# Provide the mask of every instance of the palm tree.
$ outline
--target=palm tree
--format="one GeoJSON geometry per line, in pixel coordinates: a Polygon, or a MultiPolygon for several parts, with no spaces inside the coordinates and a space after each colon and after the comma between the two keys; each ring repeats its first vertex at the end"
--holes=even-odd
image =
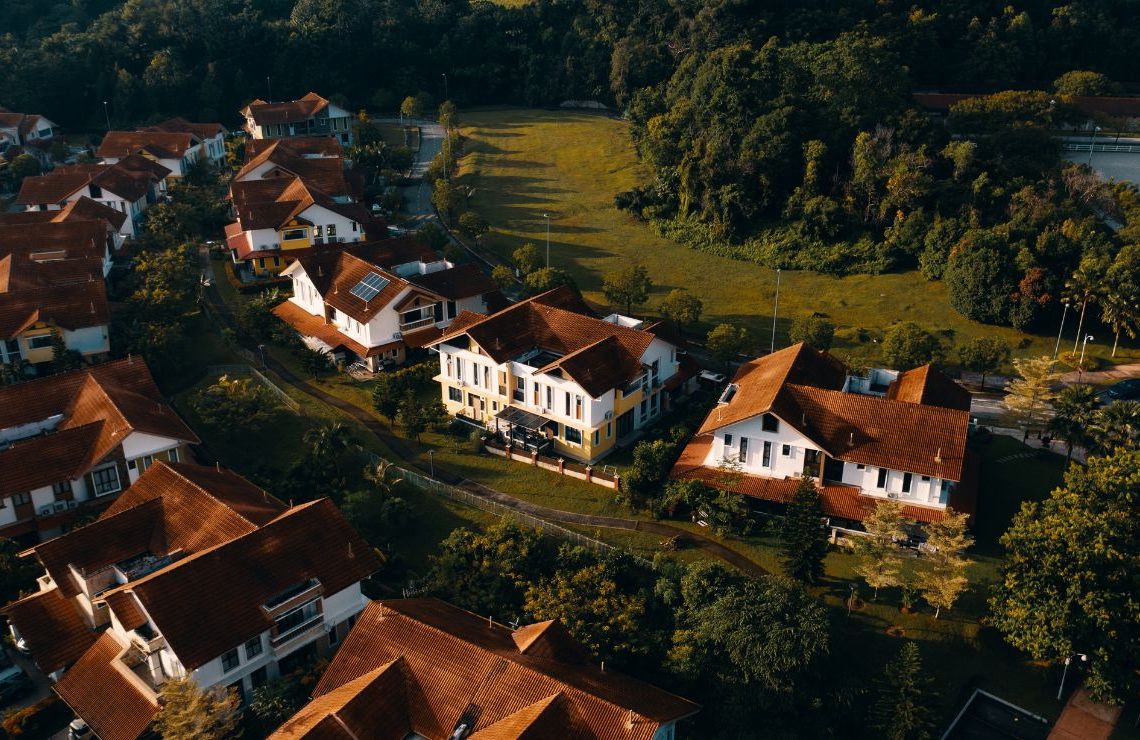
{"type": "Polygon", "coordinates": [[[303,442],[307,445],[310,464],[316,469],[334,474],[337,479],[342,477],[340,459],[353,445],[353,438],[348,428],[341,422],[335,422],[329,425],[307,430],[303,436],[303,442]]]}
{"type": "Polygon", "coordinates": [[[1114,330],[1114,342],[1111,356],[1115,358],[1121,331],[1134,340],[1137,336],[1137,327],[1140,322],[1140,307],[1134,302],[1115,294],[1105,295],[1102,304],[1102,320],[1114,330]]]}
{"type": "Polygon", "coordinates": [[[1090,254],[1083,258],[1078,267],[1066,282],[1065,286],[1068,297],[1076,304],[1080,303],[1081,309],[1076,338],[1072,354],[1076,354],[1082,333],[1083,325],[1088,304],[1097,301],[1103,282],[1104,275],[1108,268],[1107,261],[1095,254],[1090,254]]]}
{"type": "Polygon", "coordinates": [[[1140,402],[1129,400],[1115,402],[1101,409],[1095,414],[1092,424],[1092,435],[1093,445],[1099,454],[1109,454],[1116,449],[1135,445],[1140,434],[1140,402]]]}
{"type": "Polygon", "coordinates": [[[1088,447],[1091,438],[1090,425],[1097,411],[1098,400],[1092,387],[1084,384],[1069,386],[1060,392],[1053,405],[1054,415],[1047,424],[1047,431],[1065,440],[1067,448],[1067,459],[1071,459],[1073,449],[1077,446],[1088,447]]]}
{"type": "Polygon", "coordinates": [[[363,472],[363,477],[370,482],[382,498],[386,498],[394,492],[396,488],[403,482],[403,478],[394,477],[399,469],[390,461],[381,460],[378,464],[366,466],[363,472]]]}

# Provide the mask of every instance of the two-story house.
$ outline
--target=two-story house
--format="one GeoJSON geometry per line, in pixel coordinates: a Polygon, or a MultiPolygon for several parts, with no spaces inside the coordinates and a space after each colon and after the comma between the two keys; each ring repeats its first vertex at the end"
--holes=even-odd
{"type": "Polygon", "coordinates": [[[975,511],[977,462],[967,447],[970,395],[930,365],[903,372],[876,369],[864,376],[850,374],[838,360],[801,343],[742,365],[672,470],[672,478],[701,480],[766,502],[787,503],[801,476],[810,476],[818,482],[825,514],[843,523],[860,523],[879,499],[896,499],[903,503],[905,516],[920,523],[940,520],[947,507],[970,513],[975,511]]]}
{"type": "Polygon", "coordinates": [[[44,211],[61,210],[69,203],[86,197],[127,215],[120,230],[127,237],[136,236],[145,211],[156,202],[165,189],[165,178],[171,171],[154,161],[136,154],[130,154],[114,164],[81,164],[58,167],[46,175],[24,178],[16,202],[29,211],[44,211]]]}
{"type": "MultiPolygon", "coordinates": [[[[99,224],[104,230],[106,244],[103,271],[105,277],[112,267],[112,257],[120,251],[125,241],[122,229],[127,215],[84,196],[76,200],[70,201],[61,210],[41,211],[23,211],[0,213],[0,227],[12,228],[30,225],[56,224],[86,222],[99,224]]],[[[25,236],[31,239],[27,246],[39,247],[39,251],[54,251],[60,247],[67,249],[69,256],[76,241],[61,235],[68,233],[47,227],[44,231],[34,235],[26,232],[23,238],[5,240],[10,248],[23,245],[25,236]],[[35,243],[45,237],[55,240],[51,250],[43,250],[43,245],[35,243]]]]}
{"type": "Polygon", "coordinates": [[[80,516],[109,504],[157,460],[177,461],[188,457],[187,445],[200,442],[197,437],[164,401],[143,360],[135,358],[110,362],[87,369],[58,374],[0,388],[0,537],[32,539],[53,537],[80,516]]]}
{"type": "Polygon", "coordinates": [[[109,307],[104,279],[110,267],[110,246],[105,223],[100,221],[71,221],[58,223],[5,224],[0,227],[0,361],[7,363],[22,362],[32,364],[52,361],[52,336],[58,332],[66,347],[93,360],[109,354],[109,307]]]}
{"type": "Polygon", "coordinates": [[[441,337],[429,343],[439,351],[442,401],[450,414],[506,435],[511,444],[592,463],[609,453],[618,441],[630,439],[667,409],[674,398],[685,391],[696,369],[676,342],[664,338],[663,327],[614,314],[598,319],[572,288],[560,287],[487,315],[461,313],[441,337]]]}
{"type": "Polygon", "coordinates": [[[256,278],[274,276],[298,254],[320,245],[358,242],[366,239],[366,230],[374,223],[368,209],[347,194],[332,195],[320,189],[316,184],[298,176],[282,176],[232,182],[230,190],[236,221],[226,227],[226,240],[235,264],[244,264],[256,278]]]}
{"type": "Polygon", "coordinates": [[[203,142],[196,134],[184,131],[174,132],[155,130],[108,131],[95,154],[106,164],[114,164],[133,154],[152,160],[168,170],[167,182],[184,177],[203,157],[203,142]]]}
{"type": "Polygon", "coordinates": [[[350,365],[359,362],[373,372],[385,365],[404,363],[409,349],[417,349],[436,337],[463,311],[485,311],[500,295],[494,282],[475,265],[456,266],[440,257],[415,236],[362,243],[341,249],[318,250],[299,258],[282,273],[293,281],[293,296],[275,308],[274,313],[293,327],[310,347],[328,352],[332,357],[350,365]]]}
{"type": "Polygon", "coordinates": [[[298,100],[279,102],[267,102],[256,98],[239,112],[245,120],[244,129],[255,139],[266,139],[305,136],[333,136],[346,146],[351,145],[353,139],[352,114],[312,91],[298,100]]]}
{"type": "Polygon", "coordinates": [[[141,129],[143,131],[192,134],[201,142],[198,161],[206,161],[217,168],[225,165],[226,157],[225,138],[228,134],[227,129],[219,123],[199,123],[191,122],[181,117],[175,117],[141,129]]]}
{"type": "Polygon", "coordinates": [[[248,697],[252,689],[338,648],[367,602],[359,584],[379,568],[379,559],[327,498],[291,508],[232,472],[184,463],[156,463],[94,522],[25,551],[44,567],[38,592],[5,607],[14,637],[41,669],[55,678],[54,690],[101,740],[133,740],[143,734],[159,707],[164,682],[188,675],[202,688],[229,687],[248,697]]]}
{"type": "Polygon", "coordinates": [[[674,740],[676,723],[699,712],[699,705],[643,682],[591,663],[587,652],[556,619],[512,629],[434,598],[419,598],[371,602],[313,691],[313,700],[271,736],[272,740],[332,738],[368,738],[376,740],[487,738],[621,738],[629,740],[674,740]]]}

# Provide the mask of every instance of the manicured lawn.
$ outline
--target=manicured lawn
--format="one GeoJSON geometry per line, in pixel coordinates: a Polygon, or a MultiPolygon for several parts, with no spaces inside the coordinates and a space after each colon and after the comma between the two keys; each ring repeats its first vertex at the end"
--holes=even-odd
{"type": "MultiPolygon", "coordinates": [[[[705,303],[702,333],[719,321],[741,324],[750,329],[754,352],[766,351],[770,343],[775,272],[759,265],[697,252],[656,235],[650,228],[613,207],[613,195],[648,179],[644,168],[635,159],[625,122],[597,114],[523,109],[464,111],[461,117],[467,140],[460,181],[475,190],[470,205],[490,222],[492,230],[481,242],[503,259],[524,242],[534,242],[544,254],[546,242],[545,213],[550,214],[550,264],[570,270],[590,301],[605,305],[601,289],[603,274],[634,262],[645,264],[656,286],[647,308],[634,310],[654,313],[662,298],[672,287],[685,287],[705,303]]],[[[1016,352],[1020,355],[1052,354],[1056,335],[1025,336],[1009,328],[991,327],[967,320],[949,308],[945,285],[927,281],[915,272],[877,276],[865,275],[837,278],[806,272],[784,271],[781,280],[777,347],[786,344],[790,320],[814,312],[827,313],[840,328],[836,352],[852,361],[877,359],[878,343],[858,341],[857,329],[878,330],[904,318],[948,334],[959,345],[978,335],[998,336],[1017,348],[1023,339],[1029,343],[1016,352]]],[[[1140,356],[1134,349],[1123,349],[1117,359],[1140,356]]],[[[1089,345],[1090,352],[1109,353],[1101,344],[1089,345]]]]}

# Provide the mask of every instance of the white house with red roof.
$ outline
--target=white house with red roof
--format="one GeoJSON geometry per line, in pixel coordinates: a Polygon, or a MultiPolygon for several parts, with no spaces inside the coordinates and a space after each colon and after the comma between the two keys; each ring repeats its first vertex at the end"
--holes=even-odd
{"type": "Polygon", "coordinates": [[[59,131],[59,126],[42,115],[17,113],[0,106],[0,154],[9,160],[13,159],[16,153],[27,153],[37,158],[43,165],[51,161],[48,149],[52,140],[59,131]]]}
{"type": "Polygon", "coordinates": [[[930,365],[903,372],[875,370],[864,376],[851,375],[838,360],[801,343],[742,365],[672,469],[672,478],[699,480],[771,502],[786,503],[803,475],[819,481],[825,514],[837,520],[860,522],[877,500],[895,499],[904,504],[904,515],[918,522],[937,521],[949,507],[972,514],[975,510],[977,462],[966,443],[970,424],[970,394],[930,365]]]}
{"type": "Polygon", "coordinates": [[[162,686],[168,679],[190,676],[200,688],[230,688],[247,700],[253,689],[338,648],[367,602],[360,584],[381,566],[375,552],[354,532],[329,498],[291,507],[231,472],[189,464],[157,462],[94,522],[32,548],[21,555],[35,558],[44,569],[37,592],[5,607],[14,637],[43,671],[56,679],[54,690],[101,740],[133,740],[145,733],[160,705],[162,686]]]}
{"type": "Polygon", "coordinates": [[[306,136],[333,136],[345,146],[351,145],[353,137],[351,113],[314,92],[310,92],[296,101],[270,102],[256,99],[239,111],[245,120],[244,129],[255,139],[264,139],[306,136]]]}

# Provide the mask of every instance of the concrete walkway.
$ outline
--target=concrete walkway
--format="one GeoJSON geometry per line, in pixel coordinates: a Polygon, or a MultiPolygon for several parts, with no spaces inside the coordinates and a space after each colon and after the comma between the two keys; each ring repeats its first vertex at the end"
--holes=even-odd
{"type": "Polygon", "coordinates": [[[1089,697],[1083,686],[1072,694],[1049,736],[1049,740],[1107,740],[1113,733],[1122,713],[1123,708],[1095,703],[1089,697]]]}
{"type": "MultiPolygon", "coordinates": [[[[1106,370],[1098,371],[1091,371],[1083,373],[1083,383],[1100,384],[1113,382],[1132,377],[1140,377],[1140,364],[1127,364],[1125,365],[1118,365],[1106,370]]],[[[1082,374],[1075,371],[1062,375],[1061,382],[1068,384],[1074,384],[1082,381],[1082,374]]]]}
{"type": "MultiPolygon", "coordinates": [[[[482,498],[551,522],[630,531],[640,531],[668,537],[677,537],[753,576],[766,575],[766,569],[732,549],[708,537],[662,523],[568,512],[541,506],[509,495],[465,478],[436,463],[433,468],[436,479],[467,491],[482,498]]],[[[406,440],[397,436],[369,410],[330,394],[298,376],[268,355],[265,359],[267,367],[284,381],[302,392],[347,414],[375,435],[407,465],[426,475],[430,472],[418,460],[419,450],[406,440]]],[[[231,328],[236,328],[236,322],[231,308],[222,298],[213,278],[213,264],[202,249],[202,271],[211,279],[203,294],[215,316],[231,328]]]]}

